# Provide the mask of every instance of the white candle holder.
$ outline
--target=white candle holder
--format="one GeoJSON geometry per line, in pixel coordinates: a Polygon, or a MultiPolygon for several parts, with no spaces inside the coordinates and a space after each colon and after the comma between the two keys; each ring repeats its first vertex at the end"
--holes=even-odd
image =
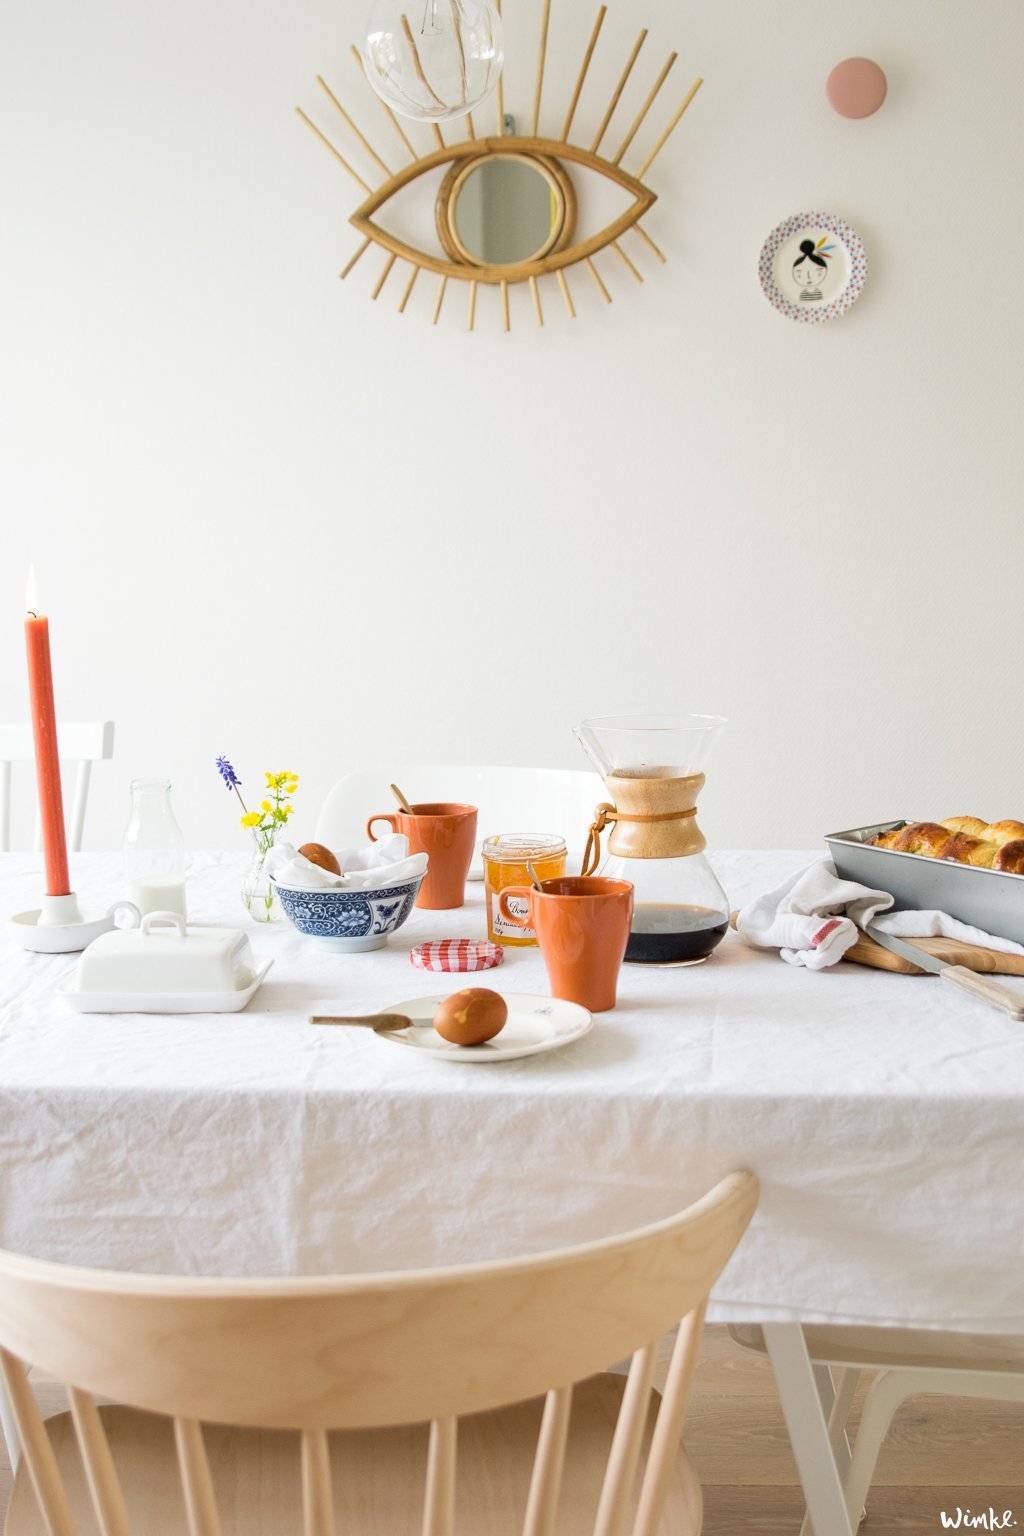
{"type": "Polygon", "coordinates": [[[10,920],[11,934],[24,949],[38,953],[54,954],[79,952],[100,935],[115,928],[115,915],[121,910],[128,911],[133,919],[128,926],[137,926],[141,920],[139,910],[133,903],[123,900],[115,902],[103,912],[92,910],[83,914],[79,907],[77,895],[73,892],[59,896],[43,895],[41,907],[15,914],[10,920]]]}

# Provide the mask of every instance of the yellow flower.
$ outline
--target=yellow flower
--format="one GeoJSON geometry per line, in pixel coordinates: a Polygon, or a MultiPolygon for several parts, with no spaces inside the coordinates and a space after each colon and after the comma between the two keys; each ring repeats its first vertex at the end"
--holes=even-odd
{"type": "Polygon", "coordinates": [[[260,813],[256,812],[249,812],[240,819],[242,827],[253,828],[259,825],[261,818],[260,813]]]}
{"type": "Polygon", "coordinates": [[[261,809],[263,812],[267,812],[271,810],[271,802],[267,800],[263,800],[261,803],[261,809]]]}
{"type": "Polygon", "coordinates": [[[283,772],[275,774],[269,772],[265,774],[267,788],[279,794],[289,794],[293,793],[299,781],[298,775],[290,772],[283,772]]]}
{"type": "Polygon", "coordinates": [[[286,816],[290,816],[294,810],[294,806],[289,805],[284,808],[286,816]]]}

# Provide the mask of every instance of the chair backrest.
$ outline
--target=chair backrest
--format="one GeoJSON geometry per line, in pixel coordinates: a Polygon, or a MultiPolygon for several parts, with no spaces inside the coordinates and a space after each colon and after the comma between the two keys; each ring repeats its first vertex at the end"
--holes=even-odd
{"type": "Polygon", "coordinates": [[[353,847],[365,842],[365,824],[369,815],[396,809],[388,785],[395,782],[412,802],[455,801],[477,805],[479,839],[502,832],[564,834],[570,853],[582,853],[595,806],[608,798],[602,779],[595,773],[584,770],[448,765],[399,765],[386,769],[360,769],[343,776],[330,791],[322,809],[317,828],[317,839],[333,848],[353,847]]]}
{"type": "MultiPolygon", "coordinates": [[[[66,811],[67,844],[70,851],[80,851],[93,761],[113,758],[115,724],[108,722],[70,723],[58,726],[58,749],[62,764],[75,763],[77,768],[69,815],[66,811]]],[[[0,725],[0,852],[10,851],[11,830],[12,764],[34,760],[33,730],[28,724],[0,725]]],[[[40,825],[37,806],[35,820],[34,847],[40,847],[40,825]]]]}
{"type": "MultiPolygon", "coordinates": [[[[530,1495],[532,1536],[551,1533],[571,1408],[572,1385],[631,1353],[634,1357],[606,1473],[596,1533],[616,1534],[636,1478],[658,1338],[682,1320],[642,1486],[635,1536],[653,1536],[679,1441],[707,1296],[751,1219],[758,1197],[757,1180],[737,1172],[676,1217],[616,1238],[526,1259],[448,1269],[361,1277],[267,1280],[179,1279],[68,1268],[0,1252],[0,1365],[28,1469],[51,1531],[61,1532],[62,1485],[23,1368],[29,1360],[68,1385],[83,1458],[115,1499],[111,1455],[92,1399],[96,1393],[173,1419],[187,1504],[197,1488],[212,1496],[201,1422],[301,1430],[307,1532],[330,1536],[327,1430],[431,1422],[425,1536],[450,1536],[458,1417],[547,1394],[530,1495]]],[[[193,1536],[216,1530],[216,1523],[193,1525],[193,1536]]]]}

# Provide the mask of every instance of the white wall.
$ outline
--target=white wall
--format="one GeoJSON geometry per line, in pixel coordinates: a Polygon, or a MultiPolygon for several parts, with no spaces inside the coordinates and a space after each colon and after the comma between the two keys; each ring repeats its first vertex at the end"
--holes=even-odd
{"type": "MultiPolygon", "coordinates": [[[[513,293],[514,331],[501,334],[495,294],[482,296],[476,335],[465,335],[463,292],[432,331],[433,281],[422,280],[404,317],[397,273],[377,305],[368,300],[381,258],[372,252],[342,287],[336,275],[356,243],[345,225],[357,192],[291,111],[301,101],[328,123],[312,78],[323,69],[383,148],[390,130],[346,57],[362,4],[6,0],[0,58],[3,560],[0,575],[0,719],[26,715],[20,628],[25,567],[34,558],[52,625],[60,712],[118,721],[118,760],[98,773],[89,842],[119,841],[131,775],[167,771],[192,846],[242,845],[211,759],[226,751],[251,783],[266,766],[298,770],[310,820],[331,779],[350,765],[420,758],[586,766],[568,728],[584,714],[661,706],[721,711],[733,721],[713,760],[703,823],[716,844],[815,845],[826,830],[892,815],[1024,815],[1021,708],[1021,194],[1020,0],[721,1],[705,6],[614,0],[578,123],[592,132],[640,23],[652,36],[610,137],[616,145],[669,47],[681,51],[664,115],[699,70],[708,81],[649,179],[662,198],[647,224],[671,262],[660,270],[631,237],[648,279],[641,291],[610,253],[600,262],[616,302],[607,310],[584,272],[574,282],[580,318],[570,324],[549,285],[545,331],[534,330],[525,291],[513,293]],[[803,328],[776,316],[759,293],[756,258],[765,235],[787,214],[817,207],[848,218],[869,249],[869,284],[854,311],[834,324],[803,328]],[[854,52],[877,58],[891,81],[884,110],[860,124],[835,117],[822,94],[830,66],[854,52]]],[[[557,130],[595,7],[555,0],[546,125],[557,130]]],[[[509,0],[509,107],[528,115],[539,4],[509,0]]]]}

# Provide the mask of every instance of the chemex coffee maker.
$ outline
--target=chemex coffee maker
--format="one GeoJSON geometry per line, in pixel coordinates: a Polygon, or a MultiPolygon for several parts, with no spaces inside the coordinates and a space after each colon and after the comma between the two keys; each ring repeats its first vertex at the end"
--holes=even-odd
{"type": "Polygon", "coordinates": [[[625,955],[626,962],[664,966],[691,965],[706,960],[728,930],[728,901],[704,854],[706,843],[696,821],[696,801],[705,781],[703,767],[712,744],[725,721],[719,716],[655,714],[599,717],[584,721],[573,730],[605,782],[611,801],[598,805],[588,838],[582,873],[618,878],[632,881],[636,895],[632,927],[625,955]],[[601,835],[609,825],[608,855],[601,865],[601,835]]]}

